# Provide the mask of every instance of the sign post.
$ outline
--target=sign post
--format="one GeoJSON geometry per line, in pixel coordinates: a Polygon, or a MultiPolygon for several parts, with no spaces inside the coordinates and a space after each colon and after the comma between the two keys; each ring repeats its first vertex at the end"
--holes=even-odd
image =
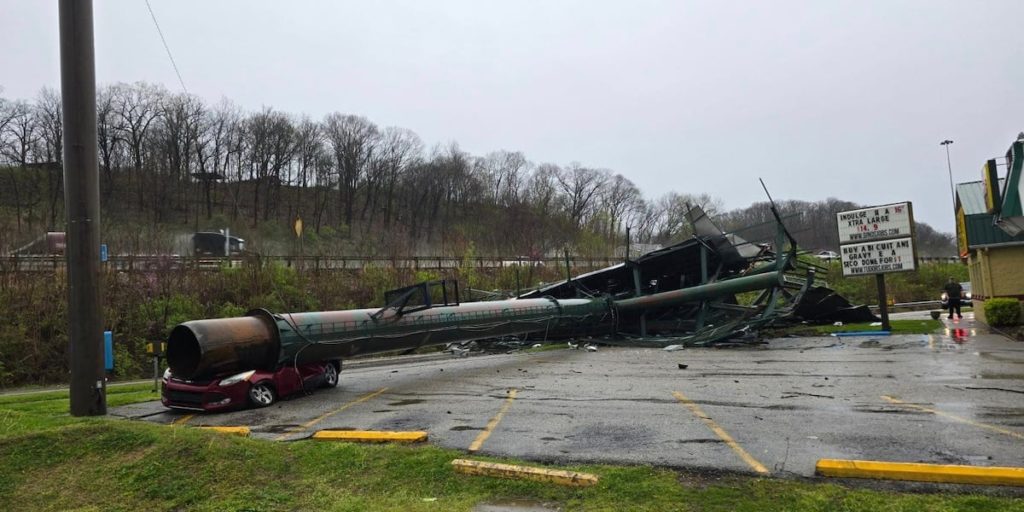
{"type": "Polygon", "coordinates": [[[299,256],[298,267],[299,273],[301,276],[304,264],[303,257],[303,239],[302,241],[303,223],[301,217],[297,217],[295,221],[293,227],[295,234],[298,239],[299,247],[299,256]]]}
{"type": "Polygon", "coordinates": [[[836,213],[842,266],[844,277],[875,274],[878,293],[879,308],[883,330],[891,330],[888,314],[888,302],[884,277],[885,273],[912,271],[916,270],[917,258],[912,207],[910,201],[836,213]]]}

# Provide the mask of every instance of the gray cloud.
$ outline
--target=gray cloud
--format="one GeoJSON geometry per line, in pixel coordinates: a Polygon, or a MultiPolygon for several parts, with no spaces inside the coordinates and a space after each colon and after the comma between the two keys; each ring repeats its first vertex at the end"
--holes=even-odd
{"type": "MultiPolygon", "coordinates": [[[[378,123],[412,128],[430,143],[455,140],[475,155],[496,149],[523,150],[534,162],[582,162],[629,176],[651,198],[667,191],[704,192],[724,198],[728,208],[764,199],[756,178],[764,177],[775,197],[814,200],[833,196],[868,204],[913,200],[917,217],[945,231],[953,231],[945,157],[938,142],[951,137],[955,179],[978,180],[983,160],[1001,154],[1024,125],[1024,103],[1019,96],[1024,76],[1019,20],[1024,18],[1024,3],[1015,1],[704,2],[356,2],[183,1],[151,0],[190,91],[212,101],[226,96],[253,110],[263,105],[316,117],[332,111],[362,114],[378,123]]],[[[6,97],[32,98],[41,86],[58,86],[56,2],[0,0],[0,83],[6,97]]],[[[142,1],[96,1],[97,71],[101,83],[144,80],[179,87],[142,1]]]]}

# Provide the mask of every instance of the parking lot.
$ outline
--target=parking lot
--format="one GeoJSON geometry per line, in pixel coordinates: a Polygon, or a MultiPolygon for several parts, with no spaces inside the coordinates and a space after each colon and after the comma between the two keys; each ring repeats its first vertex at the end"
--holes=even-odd
{"type": "Polygon", "coordinates": [[[933,335],[784,338],[751,348],[692,348],[671,352],[655,349],[601,347],[597,352],[568,349],[495,355],[354,363],[344,369],[339,387],[280,402],[269,408],[217,414],[194,414],[165,410],[157,401],[114,409],[115,415],[180,426],[218,425],[251,427],[253,437],[282,441],[302,439],[321,429],[427,431],[431,443],[461,450],[547,462],[605,462],[733,471],[775,475],[813,475],[816,460],[823,458],[1024,467],[1024,345],[977,329],[970,316],[933,335]]]}

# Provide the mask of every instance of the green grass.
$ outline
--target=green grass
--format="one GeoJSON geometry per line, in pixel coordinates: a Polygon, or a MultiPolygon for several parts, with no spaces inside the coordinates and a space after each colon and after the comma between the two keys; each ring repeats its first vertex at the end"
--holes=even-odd
{"type": "MultiPolygon", "coordinates": [[[[459,475],[452,471],[449,461],[466,453],[429,446],[373,446],[305,441],[282,443],[226,436],[196,429],[101,418],[72,418],[66,415],[67,396],[58,392],[0,398],[0,503],[17,504],[17,510],[236,510],[467,511],[480,502],[520,499],[556,504],[566,510],[821,511],[889,510],[893,511],[1024,510],[1024,500],[973,494],[916,494],[877,491],[834,484],[728,476],[715,478],[650,467],[590,465],[568,467],[598,474],[602,480],[595,488],[573,489],[546,484],[459,475]]],[[[147,385],[110,393],[110,404],[151,399],[147,385]]]]}
{"type": "MultiPolygon", "coordinates": [[[[840,326],[830,325],[801,325],[771,330],[770,336],[794,335],[801,336],[823,336],[839,332],[881,331],[881,325],[872,325],[868,323],[853,323],[840,326]]],[[[943,328],[942,321],[928,319],[926,320],[891,320],[892,334],[929,334],[943,328]]]]}

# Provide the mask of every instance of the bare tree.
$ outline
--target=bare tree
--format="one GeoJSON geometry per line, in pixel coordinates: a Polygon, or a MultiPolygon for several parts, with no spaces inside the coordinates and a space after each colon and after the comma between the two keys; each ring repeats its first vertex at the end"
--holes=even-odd
{"type": "Polygon", "coordinates": [[[133,84],[118,83],[111,88],[117,113],[120,122],[116,125],[121,132],[121,136],[127,143],[130,151],[131,163],[127,177],[127,186],[131,188],[133,179],[136,183],[138,206],[139,210],[145,210],[146,185],[140,175],[143,171],[143,158],[147,151],[145,144],[151,126],[161,113],[161,102],[166,93],[162,87],[140,82],[133,84]]]}
{"type": "Polygon", "coordinates": [[[558,184],[564,196],[569,217],[577,229],[581,228],[585,217],[595,198],[601,194],[609,178],[609,172],[605,170],[597,170],[584,167],[575,162],[555,175],[558,184]]]}
{"type": "Polygon", "coordinates": [[[34,111],[41,141],[40,167],[39,171],[45,174],[49,209],[49,216],[48,229],[56,230],[60,203],[63,196],[62,154],[63,150],[62,105],[60,94],[50,88],[43,88],[38,96],[34,111]]]}
{"type": "Polygon", "coordinates": [[[325,118],[324,131],[333,151],[338,178],[339,200],[339,207],[344,209],[340,212],[347,231],[351,236],[357,188],[371,159],[378,134],[378,128],[365,117],[332,113],[325,118]]]}
{"type": "Polygon", "coordinates": [[[97,130],[99,162],[101,173],[101,192],[104,197],[111,197],[115,191],[114,172],[115,162],[119,157],[124,140],[122,136],[123,130],[115,101],[115,90],[111,87],[100,87],[97,92],[97,130]]]}
{"type": "Polygon", "coordinates": [[[5,159],[15,164],[17,168],[13,166],[8,168],[9,181],[16,211],[16,222],[18,233],[22,231],[22,208],[26,206],[22,188],[20,184],[19,174],[23,175],[27,174],[27,167],[38,148],[40,137],[37,121],[31,105],[24,101],[16,101],[8,104],[7,108],[5,130],[2,137],[3,144],[0,148],[5,159]]]}

